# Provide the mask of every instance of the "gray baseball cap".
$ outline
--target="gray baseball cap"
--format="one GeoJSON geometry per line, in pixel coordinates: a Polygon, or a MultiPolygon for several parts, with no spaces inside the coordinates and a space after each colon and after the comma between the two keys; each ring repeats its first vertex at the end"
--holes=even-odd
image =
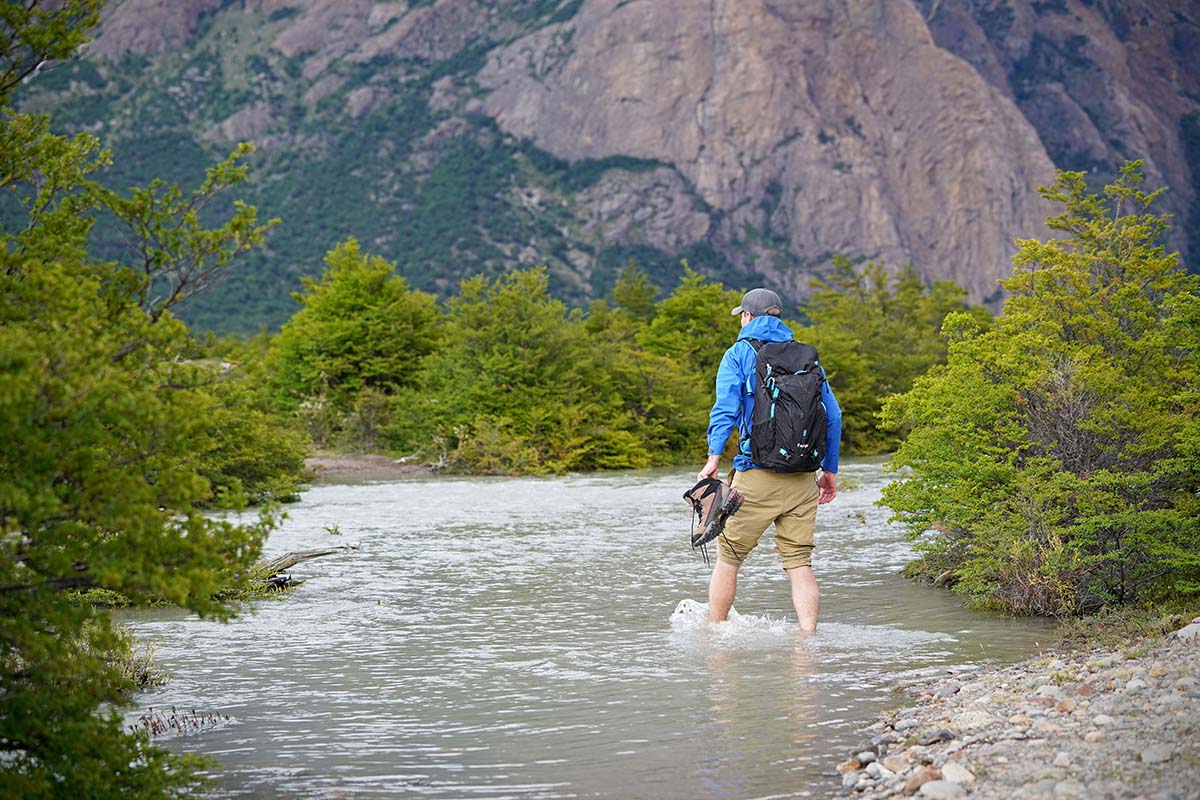
{"type": "Polygon", "coordinates": [[[743,297],[740,305],[732,309],[732,315],[736,316],[747,311],[755,317],[767,315],[772,308],[780,315],[782,311],[782,301],[776,293],[766,288],[756,288],[747,292],[743,297]]]}

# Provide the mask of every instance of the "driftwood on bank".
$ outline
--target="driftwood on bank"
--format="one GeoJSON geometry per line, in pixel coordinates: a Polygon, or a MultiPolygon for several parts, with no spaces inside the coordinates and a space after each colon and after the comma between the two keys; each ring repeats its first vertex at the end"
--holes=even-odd
{"type": "Polygon", "coordinates": [[[261,560],[255,564],[254,569],[260,576],[268,579],[301,562],[314,558],[331,554],[352,552],[358,549],[358,544],[345,545],[297,551],[290,551],[275,557],[261,560]]]}

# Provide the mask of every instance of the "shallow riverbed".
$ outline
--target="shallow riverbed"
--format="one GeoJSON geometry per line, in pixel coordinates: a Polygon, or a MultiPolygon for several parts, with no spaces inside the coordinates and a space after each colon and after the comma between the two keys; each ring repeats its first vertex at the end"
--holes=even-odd
{"type": "Polygon", "coordinates": [[[291,571],[306,584],[286,600],[258,602],[227,626],[166,609],[126,616],[138,635],[158,643],[158,660],[175,678],[136,699],[140,705],[229,714],[233,724],[170,742],[172,747],[216,755],[222,793],[236,797],[637,798],[749,798],[825,796],[839,784],[832,768],[861,737],[856,730],[890,702],[894,683],[1028,656],[1053,637],[1047,624],[970,612],[948,593],[908,583],[898,575],[910,548],[875,503],[886,478],[879,461],[849,461],[840,473],[845,490],[819,514],[815,567],[822,592],[821,628],[810,638],[794,627],[787,586],[768,535],[742,571],[735,621],[721,627],[671,616],[681,599],[705,600],[707,567],[686,545],[690,512],[681,499],[695,472],[678,470],[533,479],[441,479],[314,486],[269,543],[268,553],[357,541],[359,551],[305,562],[291,571]]]}

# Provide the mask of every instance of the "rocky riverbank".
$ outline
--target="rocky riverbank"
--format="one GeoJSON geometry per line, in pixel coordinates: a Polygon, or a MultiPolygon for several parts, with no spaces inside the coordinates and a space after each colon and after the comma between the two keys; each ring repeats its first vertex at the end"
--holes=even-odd
{"type": "Polygon", "coordinates": [[[1189,800],[1200,797],[1200,621],[1199,617],[1180,631],[1120,649],[1058,653],[916,691],[914,704],[868,727],[861,750],[840,766],[842,794],[872,800],[895,797],[1036,800],[1189,800]]]}
{"type": "Polygon", "coordinates": [[[424,463],[414,463],[377,454],[353,454],[317,453],[305,459],[304,469],[318,480],[384,480],[414,478],[426,478],[434,476],[437,472],[432,465],[424,463]]]}

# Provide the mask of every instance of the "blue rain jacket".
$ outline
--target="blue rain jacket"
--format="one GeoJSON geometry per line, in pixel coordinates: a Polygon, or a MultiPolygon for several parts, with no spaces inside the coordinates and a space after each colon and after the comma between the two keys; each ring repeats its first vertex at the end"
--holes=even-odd
{"type": "MultiPolygon", "coordinates": [[[[729,437],[736,425],[743,439],[748,435],[753,411],[756,374],[756,352],[746,339],[756,339],[766,342],[782,342],[794,340],[793,333],[778,317],[762,316],[753,319],[741,329],[738,339],[724,354],[716,377],[716,398],[711,413],[707,435],[709,455],[722,454],[729,437]]],[[[822,393],[827,416],[827,452],[822,461],[822,470],[837,473],[842,419],[840,408],[827,382],[823,386],[822,393]]],[[[739,453],[734,460],[734,468],[741,471],[760,467],[747,456],[739,453]]]]}

